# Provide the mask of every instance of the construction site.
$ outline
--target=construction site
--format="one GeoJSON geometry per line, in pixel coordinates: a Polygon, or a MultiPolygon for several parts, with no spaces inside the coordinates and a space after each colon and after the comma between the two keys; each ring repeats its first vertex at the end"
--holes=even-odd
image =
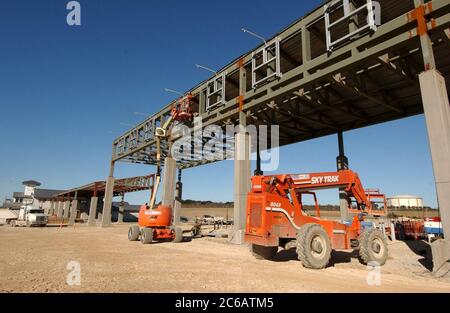
{"type": "Polygon", "coordinates": [[[42,190],[38,181],[24,181],[25,191],[16,193],[0,213],[0,292],[278,292],[450,292],[450,135],[450,108],[447,90],[450,86],[450,2],[446,0],[332,0],[308,13],[269,39],[245,28],[241,30],[261,43],[251,51],[238,57],[230,55],[231,63],[216,71],[197,63],[197,68],[210,72],[210,78],[182,93],[169,89],[175,100],[113,140],[111,158],[104,162],[110,174],[102,180],[64,190],[42,190]],[[352,156],[346,154],[346,132],[418,115],[425,115],[439,210],[425,210],[421,196],[386,196],[387,191],[369,187],[352,164],[352,156]],[[216,206],[186,202],[183,193],[183,172],[227,161],[234,162],[234,202],[216,206]],[[305,172],[300,163],[297,171],[289,173],[265,169],[263,164],[274,160],[273,150],[315,139],[334,135],[336,150],[336,171],[305,172]],[[147,165],[149,170],[133,177],[117,177],[117,167],[126,168],[130,164],[147,165]],[[337,208],[327,209],[319,196],[323,190],[338,190],[337,208]],[[133,206],[125,202],[126,195],[145,191],[148,201],[133,206]],[[68,283],[70,273],[75,273],[75,283],[68,283]]]}

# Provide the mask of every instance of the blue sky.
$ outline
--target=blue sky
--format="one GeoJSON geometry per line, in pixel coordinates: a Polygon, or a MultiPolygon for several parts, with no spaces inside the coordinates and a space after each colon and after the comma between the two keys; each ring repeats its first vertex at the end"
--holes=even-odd
{"type": "MultiPolygon", "coordinates": [[[[132,112],[154,113],[173,99],[173,95],[163,92],[166,87],[184,91],[209,77],[208,73],[194,68],[195,63],[205,64],[212,68],[219,68],[256,46],[258,41],[239,31],[243,26],[269,37],[318,6],[322,1],[283,0],[283,10],[275,10],[270,1],[142,0],[81,0],[81,27],[69,27],[66,23],[66,1],[54,0],[48,1],[0,0],[0,140],[0,202],[14,191],[22,190],[21,181],[35,178],[43,183],[43,188],[65,189],[106,178],[113,139],[128,129],[123,124],[136,124],[143,119],[132,112]]],[[[345,134],[346,150],[352,168],[359,173],[366,187],[377,187],[389,194],[414,194],[424,197],[426,205],[437,206],[431,161],[423,115],[354,131],[345,134]]],[[[282,148],[280,173],[334,171],[337,152],[337,141],[335,135],[282,148]]],[[[233,200],[233,163],[228,161],[184,171],[184,197],[193,199],[227,201],[233,200]]],[[[121,177],[151,173],[155,168],[119,163],[115,175],[121,177]]],[[[337,192],[325,192],[319,200],[323,203],[337,203],[337,192]]],[[[138,203],[146,201],[146,192],[127,196],[128,201],[138,203]]]]}

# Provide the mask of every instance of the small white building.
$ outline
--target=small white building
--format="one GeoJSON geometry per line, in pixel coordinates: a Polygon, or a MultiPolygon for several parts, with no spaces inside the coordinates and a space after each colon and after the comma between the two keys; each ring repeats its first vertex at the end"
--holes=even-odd
{"type": "Polygon", "coordinates": [[[40,189],[41,183],[33,180],[29,180],[22,183],[25,187],[24,192],[13,192],[13,198],[12,203],[3,206],[8,207],[14,211],[15,210],[19,209],[22,204],[32,204],[35,209],[40,208],[46,210],[50,209],[51,201],[57,194],[64,192],[63,190],[40,189]]]}
{"type": "Polygon", "coordinates": [[[396,209],[404,208],[409,209],[422,208],[424,207],[423,198],[417,196],[411,195],[399,195],[397,196],[388,197],[387,199],[387,203],[388,207],[393,208],[398,208],[396,209]]]}

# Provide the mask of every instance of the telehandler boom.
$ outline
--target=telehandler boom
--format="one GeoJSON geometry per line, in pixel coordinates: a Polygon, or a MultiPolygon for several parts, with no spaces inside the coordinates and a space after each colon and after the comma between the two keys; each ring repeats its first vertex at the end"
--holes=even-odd
{"type": "Polygon", "coordinates": [[[370,199],[374,196],[365,191],[357,174],[349,169],[344,171],[294,175],[256,176],[252,177],[252,189],[247,198],[247,218],[245,240],[252,244],[252,252],[259,258],[272,259],[277,252],[279,246],[287,248],[295,247],[298,257],[306,268],[320,269],[326,267],[329,263],[332,250],[347,250],[355,248],[359,248],[361,260],[365,263],[374,262],[382,266],[386,261],[388,251],[384,235],[378,229],[364,229],[364,217],[370,214],[378,216],[385,215],[383,211],[377,210],[372,204],[370,199]],[[356,203],[356,208],[349,207],[350,211],[357,214],[350,223],[343,223],[320,218],[320,211],[314,190],[330,189],[337,188],[344,189],[350,203],[356,203]],[[304,208],[302,199],[304,195],[313,195],[316,203],[317,217],[309,216],[304,208]]]}

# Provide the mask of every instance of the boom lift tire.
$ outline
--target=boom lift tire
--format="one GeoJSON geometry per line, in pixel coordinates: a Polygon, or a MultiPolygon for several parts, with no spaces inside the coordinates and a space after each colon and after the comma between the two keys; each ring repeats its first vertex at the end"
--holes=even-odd
{"type": "Polygon", "coordinates": [[[359,253],[360,259],[363,264],[367,265],[372,262],[376,262],[380,267],[386,263],[388,256],[388,249],[385,237],[380,230],[376,229],[369,229],[362,232],[359,238],[359,253]]]}
{"type": "Polygon", "coordinates": [[[176,243],[181,243],[183,240],[183,230],[179,227],[175,227],[173,230],[175,236],[174,237],[173,242],[176,243]]]}
{"type": "Polygon", "coordinates": [[[128,233],[128,237],[129,241],[138,241],[139,239],[140,234],[140,230],[139,226],[135,225],[134,225],[130,227],[128,233]]]}
{"type": "Polygon", "coordinates": [[[252,254],[258,259],[272,260],[274,258],[278,251],[278,247],[267,247],[254,244],[253,243],[251,247],[252,251],[252,254]]]}
{"type": "Polygon", "coordinates": [[[297,234],[297,252],[298,258],[302,263],[305,268],[316,269],[323,269],[328,265],[331,257],[331,243],[328,234],[322,226],[317,224],[306,224],[300,228],[297,234]]]}
{"type": "Polygon", "coordinates": [[[145,245],[146,244],[151,244],[153,241],[153,229],[149,228],[142,228],[141,231],[141,243],[145,245]]]}

